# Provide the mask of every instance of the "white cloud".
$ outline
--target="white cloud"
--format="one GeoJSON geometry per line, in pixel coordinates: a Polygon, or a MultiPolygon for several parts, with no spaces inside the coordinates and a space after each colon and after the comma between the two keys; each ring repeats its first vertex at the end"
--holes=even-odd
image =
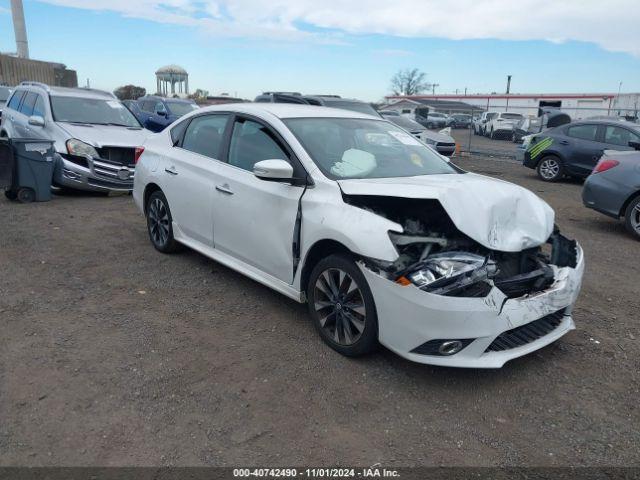
{"type": "Polygon", "coordinates": [[[640,55],[640,9],[636,0],[417,0],[322,0],[215,0],[39,0],[47,3],[91,10],[115,11],[125,16],[145,19],[157,22],[198,27],[215,36],[259,38],[293,41],[340,42],[344,34],[382,34],[404,37],[434,37],[460,40],[468,39],[539,40],[558,42],[574,40],[594,43],[607,50],[640,55]]]}

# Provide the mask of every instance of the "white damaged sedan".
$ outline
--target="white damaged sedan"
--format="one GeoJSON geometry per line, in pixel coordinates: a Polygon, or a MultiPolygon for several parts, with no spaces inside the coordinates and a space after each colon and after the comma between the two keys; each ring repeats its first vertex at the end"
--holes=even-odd
{"type": "Polygon", "coordinates": [[[516,185],[461,170],[403,130],[385,120],[350,111],[302,105],[276,104],[233,104],[204,108],[187,115],[159,134],[150,136],[136,166],[134,200],[146,217],[150,240],[157,250],[170,254],[185,245],[299,302],[307,302],[314,325],[324,341],[336,351],[351,356],[369,353],[381,344],[405,358],[421,363],[461,367],[498,368],[508,361],[541,348],[575,328],[571,313],[581,285],[584,263],[581,247],[558,232],[552,209],[533,193],[516,185]]]}

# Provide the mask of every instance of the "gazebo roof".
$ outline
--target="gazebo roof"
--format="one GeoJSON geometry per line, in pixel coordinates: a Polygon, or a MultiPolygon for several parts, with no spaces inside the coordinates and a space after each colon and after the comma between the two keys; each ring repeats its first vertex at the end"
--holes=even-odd
{"type": "Polygon", "coordinates": [[[168,75],[172,74],[177,75],[188,75],[187,71],[183,68],[177,65],[173,64],[159,68],[156,72],[156,75],[168,75]]]}

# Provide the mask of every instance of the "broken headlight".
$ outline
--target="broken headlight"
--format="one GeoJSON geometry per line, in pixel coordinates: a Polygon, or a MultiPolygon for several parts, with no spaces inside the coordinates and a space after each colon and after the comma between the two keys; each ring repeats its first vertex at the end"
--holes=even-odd
{"type": "Polygon", "coordinates": [[[405,274],[404,278],[408,280],[422,290],[438,294],[451,294],[478,282],[492,278],[497,273],[497,267],[494,261],[482,256],[463,252],[449,252],[431,255],[414,270],[410,273],[405,274]]]}

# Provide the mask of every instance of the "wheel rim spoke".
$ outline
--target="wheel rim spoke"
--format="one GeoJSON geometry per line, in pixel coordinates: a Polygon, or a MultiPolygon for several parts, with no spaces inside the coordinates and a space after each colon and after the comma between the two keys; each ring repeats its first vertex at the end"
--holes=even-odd
{"type": "Polygon", "coordinates": [[[341,345],[352,345],[358,341],[365,329],[366,323],[366,310],[362,294],[355,280],[345,271],[335,268],[329,268],[320,274],[316,281],[312,301],[320,326],[333,341],[341,345]]]}

